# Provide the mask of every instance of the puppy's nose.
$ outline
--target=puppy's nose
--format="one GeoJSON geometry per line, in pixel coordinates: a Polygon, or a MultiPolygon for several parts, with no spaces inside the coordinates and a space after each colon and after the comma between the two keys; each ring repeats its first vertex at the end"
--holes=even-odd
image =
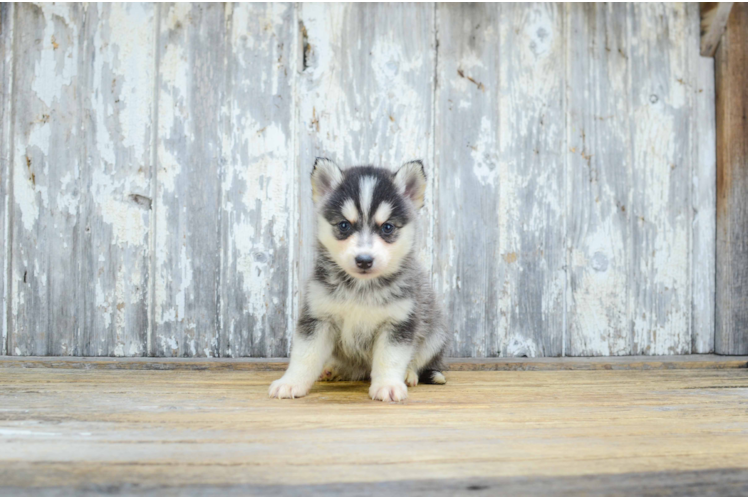
{"type": "Polygon", "coordinates": [[[368,269],[372,267],[374,259],[371,255],[364,254],[362,255],[358,255],[355,259],[357,267],[361,269],[368,269]]]}

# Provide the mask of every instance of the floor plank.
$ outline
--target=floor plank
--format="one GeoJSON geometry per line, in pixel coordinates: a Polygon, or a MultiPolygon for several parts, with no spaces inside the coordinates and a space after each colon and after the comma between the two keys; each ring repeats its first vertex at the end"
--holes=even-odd
{"type": "MultiPolygon", "coordinates": [[[[670,356],[559,357],[529,358],[525,357],[469,358],[446,358],[450,371],[534,371],[577,370],[635,370],[658,369],[725,369],[748,368],[748,356],[692,355],[670,356]]],[[[284,370],[288,367],[288,358],[173,358],[151,357],[133,358],[117,357],[15,356],[0,356],[0,367],[11,368],[101,369],[108,370],[210,370],[225,371],[238,370],[261,371],[284,370]]]]}
{"type": "Polygon", "coordinates": [[[397,494],[587,494],[618,492],[625,494],[745,494],[748,476],[746,467],[748,370],[602,370],[449,372],[447,386],[419,386],[410,390],[410,398],[404,403],[384,404],[368,400],[366,383],[318,383],[306,399],[277,401],[266,398],[268,384],[281,373],[276,371],[26,369],[0,366],[0,494],[397,494]]]}

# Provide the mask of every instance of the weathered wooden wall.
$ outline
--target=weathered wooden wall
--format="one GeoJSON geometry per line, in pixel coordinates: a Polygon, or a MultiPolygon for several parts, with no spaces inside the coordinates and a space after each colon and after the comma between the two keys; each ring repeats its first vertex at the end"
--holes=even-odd
{"type": "Polygon", "coordinates": [[[10,355],[284,356],[287,352],[314,239],[309,173],[315,155],[329,156],[344,164],[395,165],[419,157],[427,164],[429,183],[421,230],[422,260],[431,270],[453,333],[452,353],[461,356],[555,356],[705,353],[714,349],[715,145],[713,64],[699,55],[699,17],[697,4],[107,4],[3,4],[0,43],[2,70],[0,209],[4,352],[10,355]]]}

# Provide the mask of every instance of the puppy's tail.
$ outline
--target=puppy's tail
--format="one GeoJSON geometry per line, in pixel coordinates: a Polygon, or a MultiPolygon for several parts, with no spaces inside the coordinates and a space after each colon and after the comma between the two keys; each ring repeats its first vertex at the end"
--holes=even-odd
{"type": "Polygon", "coordinates": [[[424,369],[419,376],[419,383],[424,384],[432,384],[441,385],[446,384],[446,379],[444,375],[440,371],[433,369],[424,369]]]}

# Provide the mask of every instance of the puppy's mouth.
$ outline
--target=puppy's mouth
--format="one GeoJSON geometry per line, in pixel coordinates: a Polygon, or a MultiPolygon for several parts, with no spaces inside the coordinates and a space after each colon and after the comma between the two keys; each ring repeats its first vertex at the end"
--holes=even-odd
{"type": "Polygon", "coordinates": [[[355,271],[354,275],[359,278],[366,279],[372,278],[378,273],[376,270],[368,269],[363,270],[359,269],[355,271]]]}

